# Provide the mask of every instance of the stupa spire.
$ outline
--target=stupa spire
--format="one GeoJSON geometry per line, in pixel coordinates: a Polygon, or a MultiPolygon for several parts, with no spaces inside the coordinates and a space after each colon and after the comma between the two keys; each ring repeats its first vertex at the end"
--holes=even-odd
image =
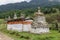
{"type": "Polygon", "coordinates": [[[30,16],[27,16],[26,19],[30,19],[30,16]]]}
{"type": "Polygon", "coordinates": [[[38,14],[42,14],[39,6],[38,9],[38,14]]]}
{"type": "Polygon", "coordinates": [[[17,16],[15,12],[14,15],[14,19],[17,19],[17,16]]]}
{"type": "Polygon", "coordinates": [[[8,16],[8,20],[11,20],[11,18],[12,17],[8,16]]]}
{"type": "Polygon", "coordinates": [[[38,12],[35,13],[36,16],[40,15],[38,16],[43,16],[44,15],[41,11],[39,6],[38,8],[38,12]]]}
{"type": "Polygon", "coordinates": [[[25,16],[22,12],[20,18],[24,18],[25,16]]]}
{"type": "Polygon", "coordinates": [[[40,12],[40,7],[38,7],[38,12],[40,12]]]}

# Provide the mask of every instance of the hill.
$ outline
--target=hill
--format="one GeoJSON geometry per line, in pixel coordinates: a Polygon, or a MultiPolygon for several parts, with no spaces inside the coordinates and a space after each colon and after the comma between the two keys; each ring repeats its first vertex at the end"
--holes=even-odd
{"type": "Polygon", "coordinates": [[[0,12],[13,10],[19,10],[29,8],[35,8],[39,6],[42,7],[46,7],[44,6],[48,7],[47,6],[57,5],[58,4],[59,6],[60,2],[56,1],[57,0],[52,1],[46,0],[42,1],[44,0],[31,0],[30,2],[26,2],[26,1],[19,3],[15,3],[11,4],[3,5],[0,6],[0,12]]]}

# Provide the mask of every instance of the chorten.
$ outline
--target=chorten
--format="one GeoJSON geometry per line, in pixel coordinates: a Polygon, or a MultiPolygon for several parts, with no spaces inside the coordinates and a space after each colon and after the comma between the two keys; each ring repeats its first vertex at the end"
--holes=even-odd
{"type": "Polygon", "coordinates": [[[8,20],[11,20],[11,18],[12,17],[8,16],[8,20]]]}
{"type": "Polygon", "coordinates": [[[49,32],[49,28],[46,21],[44,14],[40,11],[40,7],[38,7],[38,12],[35,13],[34,22],[32,24],[32,31],[30,32],[35,33],[39,33],[37,34],[49,32]]]}
{"type": "Polygon", "coordinates": [[[25,18],[25,15],[22,13],[21,12],[20,18],[25,18]]]}
{"type": "Polygon", "coordinates": [[[15,12],[14,15],[14,19],[17,19],[17,16],[15,12]]]}
{"type": "Polygon", "coordinates": [[[47,27],[47,23],[44,15],[40,10],[40,7],[38,7],[38,12],[35,13],[35,16],[33,24],[34,26],[32,27],[47,27]]]}

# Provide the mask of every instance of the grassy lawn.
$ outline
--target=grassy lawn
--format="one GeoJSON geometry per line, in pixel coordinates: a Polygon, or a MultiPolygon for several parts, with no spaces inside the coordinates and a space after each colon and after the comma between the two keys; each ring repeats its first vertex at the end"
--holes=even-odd
{"type": "Polygon", "coordinates": [[[6,24],[0,24],[0,32],[2,32],[7,35],[14,39],[15,40],[60,40],[60,33],[58,31],[54,30],[50,30],[50,33],[44,34],[35,34],[24,32],[20,32],[12,31],[8,31],[6,28],[6,24]]]}

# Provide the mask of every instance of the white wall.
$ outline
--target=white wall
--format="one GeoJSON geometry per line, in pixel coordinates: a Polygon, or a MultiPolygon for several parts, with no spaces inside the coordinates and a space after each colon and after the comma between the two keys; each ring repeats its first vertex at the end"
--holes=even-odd
{"type": "Polygon", "coordinates": [[[24,24],[23,27],[23,31],[30,31],[31,29],[31,24],[24,24]]]}
{"type": "Polygon", "coordinates": [[[37,29],[32,28],[31,31],[31,33],[39,33],[37,34],[49,32],[49,28],[35,28],[37,29]]]}
{"type": "Polygon", "coordinates": [[[8,30],[11,30],[22,31],[22,24],[8,24],[7,27],[8,30]]]}
{"type": "Polygon", "coordinates": [[[11,24],[7,24],[7,30],[11,30],[12,28],[11,29],[12,25],[11,24]]]}
{"type": "Polygon", "coordinates": [[[31,24],[23,24],[25,25],[19,24],[8,24],[7,27],[8,30],[15,30],[20,32],[25,31],[26,32],[30,31],[32,33],[37,33],[37,34],[49,32],[49,28],[41,28],[43,27],[39,28],[35,28],[37,29],[31,28],[31,24]]]}
{"type": "Polygon", "coordinates": [[[7,24],[7,30],[15,30],[20,32],[23,31],[30,31],[31,29],[31,24],[7,24]]]}

